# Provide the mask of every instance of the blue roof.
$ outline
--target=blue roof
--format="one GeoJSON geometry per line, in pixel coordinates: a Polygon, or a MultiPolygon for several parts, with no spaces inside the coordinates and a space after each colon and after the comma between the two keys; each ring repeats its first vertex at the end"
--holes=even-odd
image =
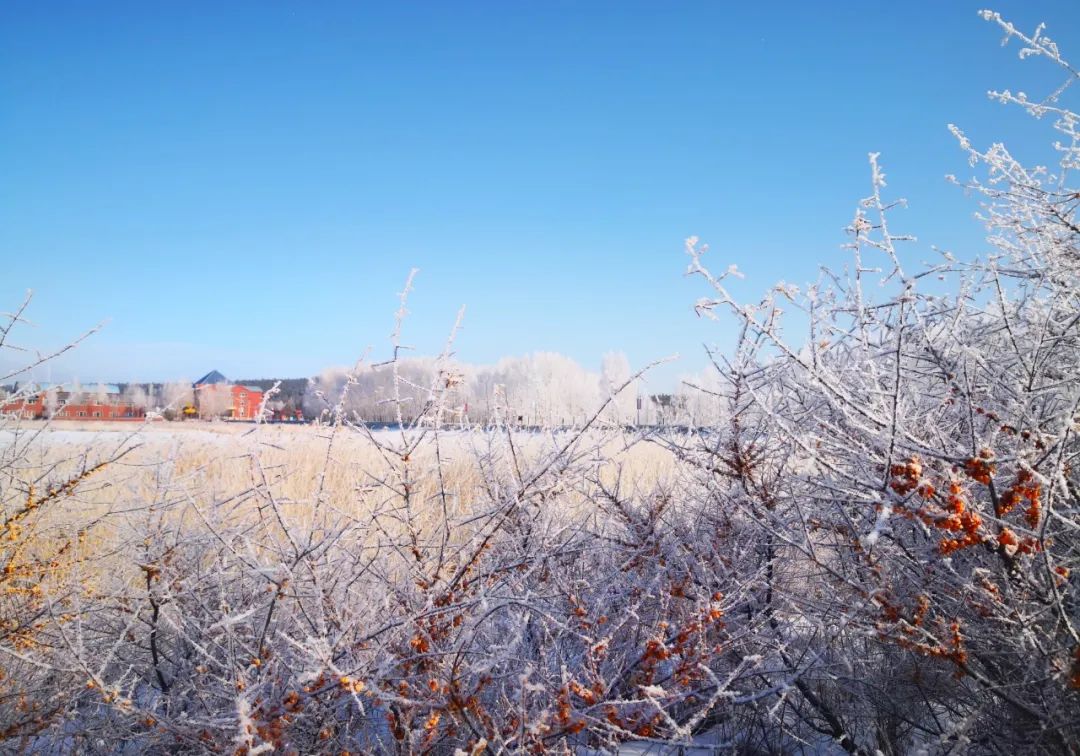
{"type": "Polygon", "coordinates": [[[229,382],[227,378],[217,370],[213,370],[194,382],[194,385],[219,384],[228,384],[229,382]]]}

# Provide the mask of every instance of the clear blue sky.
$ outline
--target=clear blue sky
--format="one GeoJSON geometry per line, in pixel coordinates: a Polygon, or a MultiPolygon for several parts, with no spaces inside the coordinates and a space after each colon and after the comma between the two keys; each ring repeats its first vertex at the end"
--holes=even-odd
{"type": "MultiPolygon", "coordinates": [[[[945,125],[956,121],[980,144],[1003,138],[1023,154],[1040,155],[1049,131],[984,98],[992,86],[1044,93],[1060,79],[1045,62],[1022,63],[975,11],[987,2],[810,3],[566,2],[435,3],[269,2],[3,3],[0,16],[0,310],[12,307],[27,287],[35,290],[34,327],[20,341],[45,348],[105,318],[108,327],[60,367],[85,380],[154,380],[195,377],[214,367],[233,377],[302,376],[354,360],[368,345],[384,355],[398,291],[410,266],[420,267],[406,339],[424,351],[437,350],[460,304],[468,307],[458,353],[478,363],[533,350],[557,350],[595,368],[604,350],[623,349],[635,364],[678,351],[684,362],[659,374],[660,388],[703,364],[701,342],[730,344],[732,326],[697,321],[691,309],[702,285],[684,277],[683,239],[693,233],[710,242],[718,269],[736,262],[749,276],[739,289],[749,297],[779,279],[801,284],[815,276],[818,263],[842,264],[842,229],[868,185],[867,151],[882,151],[891,191],[912,201],[900,225],[930,243],[974,255],[984,248],[971,203],[941,177],[969,172],[945,125]]],[[[1080,60],[1080,3],[1012,1],[992,4],[1028,31],[1040,20],[1080,60]]]]}

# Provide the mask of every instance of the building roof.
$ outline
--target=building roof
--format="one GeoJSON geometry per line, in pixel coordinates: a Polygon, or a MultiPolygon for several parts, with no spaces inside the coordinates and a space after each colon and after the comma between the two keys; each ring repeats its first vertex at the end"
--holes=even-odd
{"type": "Polygon", "coordinates": [[[105,383],[93,383],[83,384],[76,382],[61,383],[47,382],[31,382],[16,383],[13,390],[31,393],[37,393],[47,391],[54,391],[83,394],[106,395],[118,395],[122,394],[119,384],[105,383]]]}
{"type": "Polygon", "coordinates": [[[67,389],[66,385],[49,382],[33,381],[25,381],[15,383],[13,389],[16,391],[26,393],[36,393],[56,389],[67,389]]]}
{"type": "Polygon", "coordinates": [[[88,394],[95,394],[118,395],[123,394],[118,384],[102,384],[97,384],[80,385],[78,389],[81,393],[88,394]]]}
{"type": "Polygon", "coordinates": [[[217,370],[212,370],[201,378],[195,381],[193,385],[224,384],[228,384],[229,382],[227,378],[217,370]]]}

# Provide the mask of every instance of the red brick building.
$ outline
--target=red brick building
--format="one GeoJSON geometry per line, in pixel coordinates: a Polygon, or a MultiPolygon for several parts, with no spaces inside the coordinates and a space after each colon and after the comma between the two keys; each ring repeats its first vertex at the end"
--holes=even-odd
{"type": "Polygon", "coordinates": [[[231,384],[225,376],[214,369],[193,384],[196,414],[201,418],[207,419],[220,417],[235,420],[253,420],[257,418],[263,398],[263,392],[259,387],[231,384]]]}
{"type": "Polygon", "coordinates": [[[0,412],[27,419],[92,420],[124,421],[145,419],[145,408],[136,405],[122,394],[118,386],[111,384],[102,384],[92,388],[81,388],[76,386],[45,384],[32,384],[15,387],[13,398],[0,401],[0,412]]]}

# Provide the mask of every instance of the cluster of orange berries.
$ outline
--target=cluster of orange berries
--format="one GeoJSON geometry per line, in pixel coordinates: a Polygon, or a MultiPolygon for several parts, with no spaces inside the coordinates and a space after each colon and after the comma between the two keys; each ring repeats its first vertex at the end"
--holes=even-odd
{"type": "Polygon", "coordinates": [[[890,488],[901,496],[905,496],[914,491],[923,499],[929,500],[935,495],[936,490],[932,483],[922,479],[924,470],[920,458],[916,455],[912,455],[907,461],[901,464],[893,464],[889,470],[892,479],[889,484],[890,488]]]}
{"type": "Polygon", "coordinates": [[[902,632],[909,635],[913,632],[912,628],[921,626],[930,608],[930,602],[928,597],[921,593],[917,599],[916,606],[909,620],[904,617],[900,606],[894,603],[884,593],[880,592],[874,596],[876,601],[880,606],[885,620],[889,623],[904,622],[901,626],[902,632]]]}
{"type": "Polygon", "coordinates": [[[596,703],[599,695],[603,693],[603,686],[599,681],[595,682],[592,687],[585,687],[573,679],[567,684],[567,689],[582,700],[586,705],[592,705],[596,703]]]}
{"type": "Polygon", "coordinates": [[[930,599],[924,594],[920,594],[917,599],[916,609],[913,614],[912,620],[912,624],[917,627],[921,625],[925,618],[930,608],[930,599]]]}
{"type": "Polygon", "coordinates": [[[1024,554],[1031,554],[1039,551],[1039,542],[1035,539],[1030,537],[1020,538],[1008,527],[1003,527],[997,538],[999,544],[1005,552],[1010,556],[1017,553],[1024,554]]]}
{"type": "Polygon", "coordinates": [[[1027,502],[1025,517],[1027,524],[1032,528],[1037,528],[1041,519],[1041,498],[1042,488],[1040,484],[1034,480],[1034,474],[1029,470],[1021,468],[1017,474],[1016,483],[1002,494],[997,503],[996,512],[999,517],[1004,516],[1022,502],[1027,502]]]}
{"type": "Polygon", "coordinates": [[[996,422],[999,420],[999,416],[995,412],[991,411],[987,411],[982,407],[976,407],[975,410],[976,414],[983,415],[985,414],[987,418],[991,421],[996,422]]]}
{"type": "Polygon", "coordinates": [[[339,678],[339,684],[340,688],[349,693],[360,693],[365,691],[366,686],[361,680],[354,680],[347,676],[343,676],[339,678]]]}
{"type": "Polygon", "coordinates": [[[933,645],[913,640],[907,637],[899,637],[894,639],[899,646],[913,651],[921,655],[936,658],[942,658],[950,661],[958,666],[958,675],[963,674],[963,668],[968,660],[968,655],[963,643],[963,639],[959,620],[953,620],[949,626],[949,639],[947,643],[939,641],[933,645]]]}
{"type": "Polygon", "coordinates": [[[978,482],[989,485],[993,475],[996,471],[996,465],[992,462],[993,454],[989,449],[982,449],[979,453],[978,457],[971,458],[966,461],[964,465],[964,470],[967,475],[978,482]]]}
{"type": "MultiPolygon", "coordinates": [[[[897,514],[910,518],[917,517],[927,525],[946,531],[953,535],[941,539],[938,545],[941,555],[947,556],[966,548],[993,540],[982,532],[983,520],[978,513],[969,508],[964,496],[964,487],[959,480],[953,479],[949,484],[945,502],[945,516],[935,515],[924,508],[908,509],[898,505],[897,514]]],[[[995,510],[998,517],[1003,517],[1021,503],[1025,503],[1025,521],[1031,529],[1037,527],[1042,517],[1041,487],[1030,470],[1022,468],[1017,473],[1016,482],[999,497],[995,510]]],[[[914,492],[924,500],[931,500],[938,492],[931,482],[922,479],[923,467],[918,457],[913,456],[907,461],[890,467],[891,489],[902,496],[914,492]]],[[[966,460],[962,471],[973,480],[988,486],[996,470],[991,449],[982,449],[978,456],[966,460]]],[[[1008,528],[1003,528],[997,537],[997,542],[1007,555],[1036,553],[1040,547],[1037,539],[1029,537],[1021,538],[1008,528]]]]}
{"type": "Polygon", "coordinates": [[[262,742],[273,746],[276,750],[282,747],[286,739],[287,731],[304,708],[303,699],[297,691],[291,691],[283,698],[279,707],[268,707],[261,698],[255,700],[256,707],[252,717],[257,724],[253,727],[248,724],[248,734],[257,735],[262,742]]]}
{"type": "Polygon", "coordinates": [[[918,456],[912,456],[908,461],[902,464],[895,464],[890,467],[890,474],[893,479],[889,486],[899,495],[904,496],[916,489],[919,485],[923,470],[921,462],[918,456]]]}
{"type": "MultiPolygon", "coordinates": [[[[424,736],[423,746],[424,752],[429,752],[432,743],[437,735],[442,715],[441,710],[435,709],[426,716],[422,725],[424,736]]],[[[388,726],[394,738],[399,741],[404,741],[407,737],[407,731],[408,721],[402,719],[411,720],[411,715],[405,715],[400,718],[394,710],[388,710],[385,716],[388,726]]]]}
{"type": "Polygon", "coordinates": [[[632,713],[626,717],[620,717],[618,711],[615,706],[609,705],[605,712],[605,717],[609,723],[619,728],[633,733],[642,737],[652,737],[663,720],[663,715],[659,714],[643,719],[641,713],[632,713]]]}
{"type": "Polygon", "coordinates": [[[952,538],[943,538],[939,543],[939,549],[943,555],[947,556],[961,549],[976,545],[984,541],[981,532],[982,518],[978,513],[968,509],[963,496],[963,488],[959,481],[954,480],[949,483],[949,493],[946,501],[947,515],[934,521],[934,526],[958,535],[952,538]]]}
{"type": "Polygon", "coordinates": [[[723,594],[714,592],[705,606],[688,617],[682,625],[665,640],[663,636],[669,632],[669,622],[661,621],[658,625],[661,634],[647,640],[634,680],[638,684],[651,684],[660,663],[671,660],[674,665],[673,678],[682,685],[689,686],[699,675],[699,666],[709,654],[718,653],[720,648],[710,636],[724,628],[722,605],[723,594]]]}
{"type": "Polygon", "coordinates": [[[1008,424],[1004,424],[999,428],[1003,434],[1014,436],[1019,435],[1022,440],[1027,441],[1031,441],[1034,437],[1034,447],[1039,450],[1044,450],[1046,446],[1045,441],[1035,435],[1029,430],[1018,431],[1014,426],[1008,424]]]}
{"type": "Polygon", "coordinates": [[[556,702],[556,721],[563,730],[571,734],[576,734],[585,728],[586,724],[584,720],[573,717],[573,709],[570,696],[571,692],[589,706],[596,703],[597,697],[602,690],[602,686],[597,682],[592,688],[588,688],[572,680],[560,689],[556,702]]]}
{"type": "Polygon", "coordinates": [[[950,625],[950,637],[952,650],[945,653],[944,655],[952,660],[957,664],[961,666],[966,664],[968,657],[967,653],[963,646],[963,638],[961,632],[961,626],[959,620],[954,620],[950,625]]]}

